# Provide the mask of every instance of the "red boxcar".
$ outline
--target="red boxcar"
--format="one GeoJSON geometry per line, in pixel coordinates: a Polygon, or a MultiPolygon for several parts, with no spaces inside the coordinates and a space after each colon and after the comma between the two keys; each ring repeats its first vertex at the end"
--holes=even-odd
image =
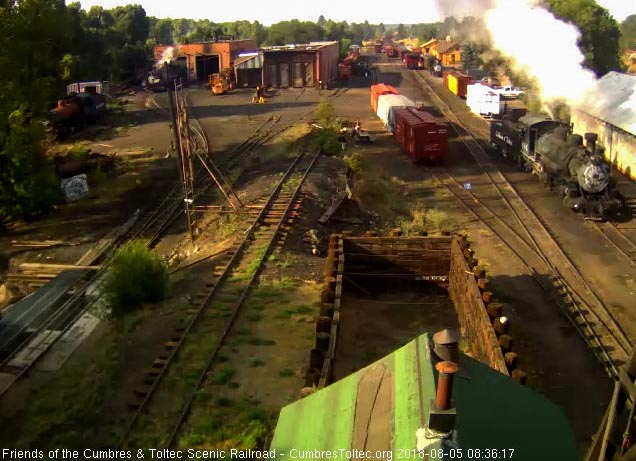
{"type": "Polygon", "coordinates": [[[426,161],[439,161],[448,157],[448,128],[446,123],[426,112],[415,108],[398,109],[395,114],[395,134],[396,138],[411,160],[415,162],[426,161]]]}
{"type": "Polygon", "coordinates": [[[408,53],[410,54],[406,54],[404,60],[405,64],[408,69],[415,69],[419,67],[420,56],[418,54],[412,53],[408,53]]]}
{"type": "Polygon", "coordinates": [[[385,53],[388,58],[396,58],[399,56],[398,49],[395,47],[391,45],[386,45],[385,48],[385,53]]]}
{"type": "Polygon", "coordinates": [[[371,85],[370,90],[371,88],[371,106],[375,114],[377,111],[378,99],[380,95],[389,94],[399,94],[397,90],[392,86],[381,83],[376,85],[371,85]]]}

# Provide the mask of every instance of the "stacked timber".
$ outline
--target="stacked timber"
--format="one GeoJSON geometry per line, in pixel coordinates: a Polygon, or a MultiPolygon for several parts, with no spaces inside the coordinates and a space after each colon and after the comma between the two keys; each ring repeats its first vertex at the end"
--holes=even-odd
{"type": "Polygon", "coordinates": [[[469,243],[463,235],[460,240],[455,240],[451,249],[451,279],[449,287],[449,291],[459,319],[463,337],[467,338],[477,359],[485,363],[521,384],[525,383],[526,373],[519,366],[518,354],[513,350],[513,340],[510,333],[511,325],[509,318],[504,315],[503,306],[488,288],[488,282],[485,269],[479,266],[469,243]]]}
{"type": "Polygon", "coordinates": [[[60,264],[32,263],[20,263],[16,271],[7,273],[7,282],[12,285],[21,284],[25,284],[31,287],[40,287],[45,285],[50,281],[59,275],[62,271],[71,269],[76,270],[76,269],[97,270],[101,266],[88,266],[60,264]]]}
{"type": "Polygon", "coordinates": [[[321,303],[320,314],[316,321],[316,333],[315,346],[310,353],[309,367],[306,377],[306,388],[301,392],[301,396],[309,395],[308,388],[322,388],[331,383],[332,379],[333,362],[335,357],[337,335],[339,325],[344,264],[344,240],[342,234],[332,234],[330,237],[324,275],[324,281],[321,293],[321,303]]]}

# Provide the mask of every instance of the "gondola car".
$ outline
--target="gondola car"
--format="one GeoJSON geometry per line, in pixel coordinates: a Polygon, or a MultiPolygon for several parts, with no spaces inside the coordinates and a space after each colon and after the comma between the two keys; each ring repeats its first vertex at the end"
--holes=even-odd
{"type": "Polygon", "coordinates": [[[502,121],[491,121],[490,142],[493,148],[505,157],[512,158],[518,166],[537,175],[541,181],[552,189],[557,188],[563,196],[563,204],[576,212],[580,212],[588,219],[600,221],[621,214],[625,207],[625,202],[611,174],[611,167],[602,155],[602,151],[596,144],[598,136],[594,133],[585,133],[586,144],[584,147],[582,136],[572,133],[566,124],[543,115],[529,114],[516,120],[505,116],[502,121]]]}

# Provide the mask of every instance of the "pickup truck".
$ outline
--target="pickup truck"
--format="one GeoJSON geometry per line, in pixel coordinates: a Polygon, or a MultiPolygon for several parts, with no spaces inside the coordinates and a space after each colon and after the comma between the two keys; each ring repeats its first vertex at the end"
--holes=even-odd
{"type": "Polygon", "coordinates": [[[505,86],[503,87],[502,87],[497,90],[502,98],[516,99],[517,98],[524,93],[524,91],[520,89],[512,87],[513,86],[505,86]]]}

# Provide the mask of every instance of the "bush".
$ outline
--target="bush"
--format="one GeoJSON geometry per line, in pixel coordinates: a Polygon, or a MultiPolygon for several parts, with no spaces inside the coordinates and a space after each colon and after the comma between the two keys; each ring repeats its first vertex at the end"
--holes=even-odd
{"type": "Polygon", "coordinates": [[[314,131],[311,146],[313,150],[320,149],[321,152],[326,155],[334,155],[341,151],[341,146],[338,140],[339,135],[336,130],[328,128],[323,129],[318,129],[314,131]]]}
{"type": "Polygon", "coordinates": [[[335,110],[332,102],[327,99],[328,98],[323,97],[316,108],[315,115],[318,120],[319,124],[324,128],[331,128],[336,129],[335,110]]]}
{"type": "Polygon", "coordinates": [[[363,165],[362,158],[359,152],[355,152],[349,156],[344,157],[345,162],[353,174],[360,174],[363,170],[363,165]]]}
{"type": "Polygon", "coordinates": [[[168,272],[165,264],[140,241],[132,241],[117,252],[108,273],[104,290],[113,312],[117,316],[139,307],[146,302],[157,302],[165,298],[168,285],[168,272]]]}

